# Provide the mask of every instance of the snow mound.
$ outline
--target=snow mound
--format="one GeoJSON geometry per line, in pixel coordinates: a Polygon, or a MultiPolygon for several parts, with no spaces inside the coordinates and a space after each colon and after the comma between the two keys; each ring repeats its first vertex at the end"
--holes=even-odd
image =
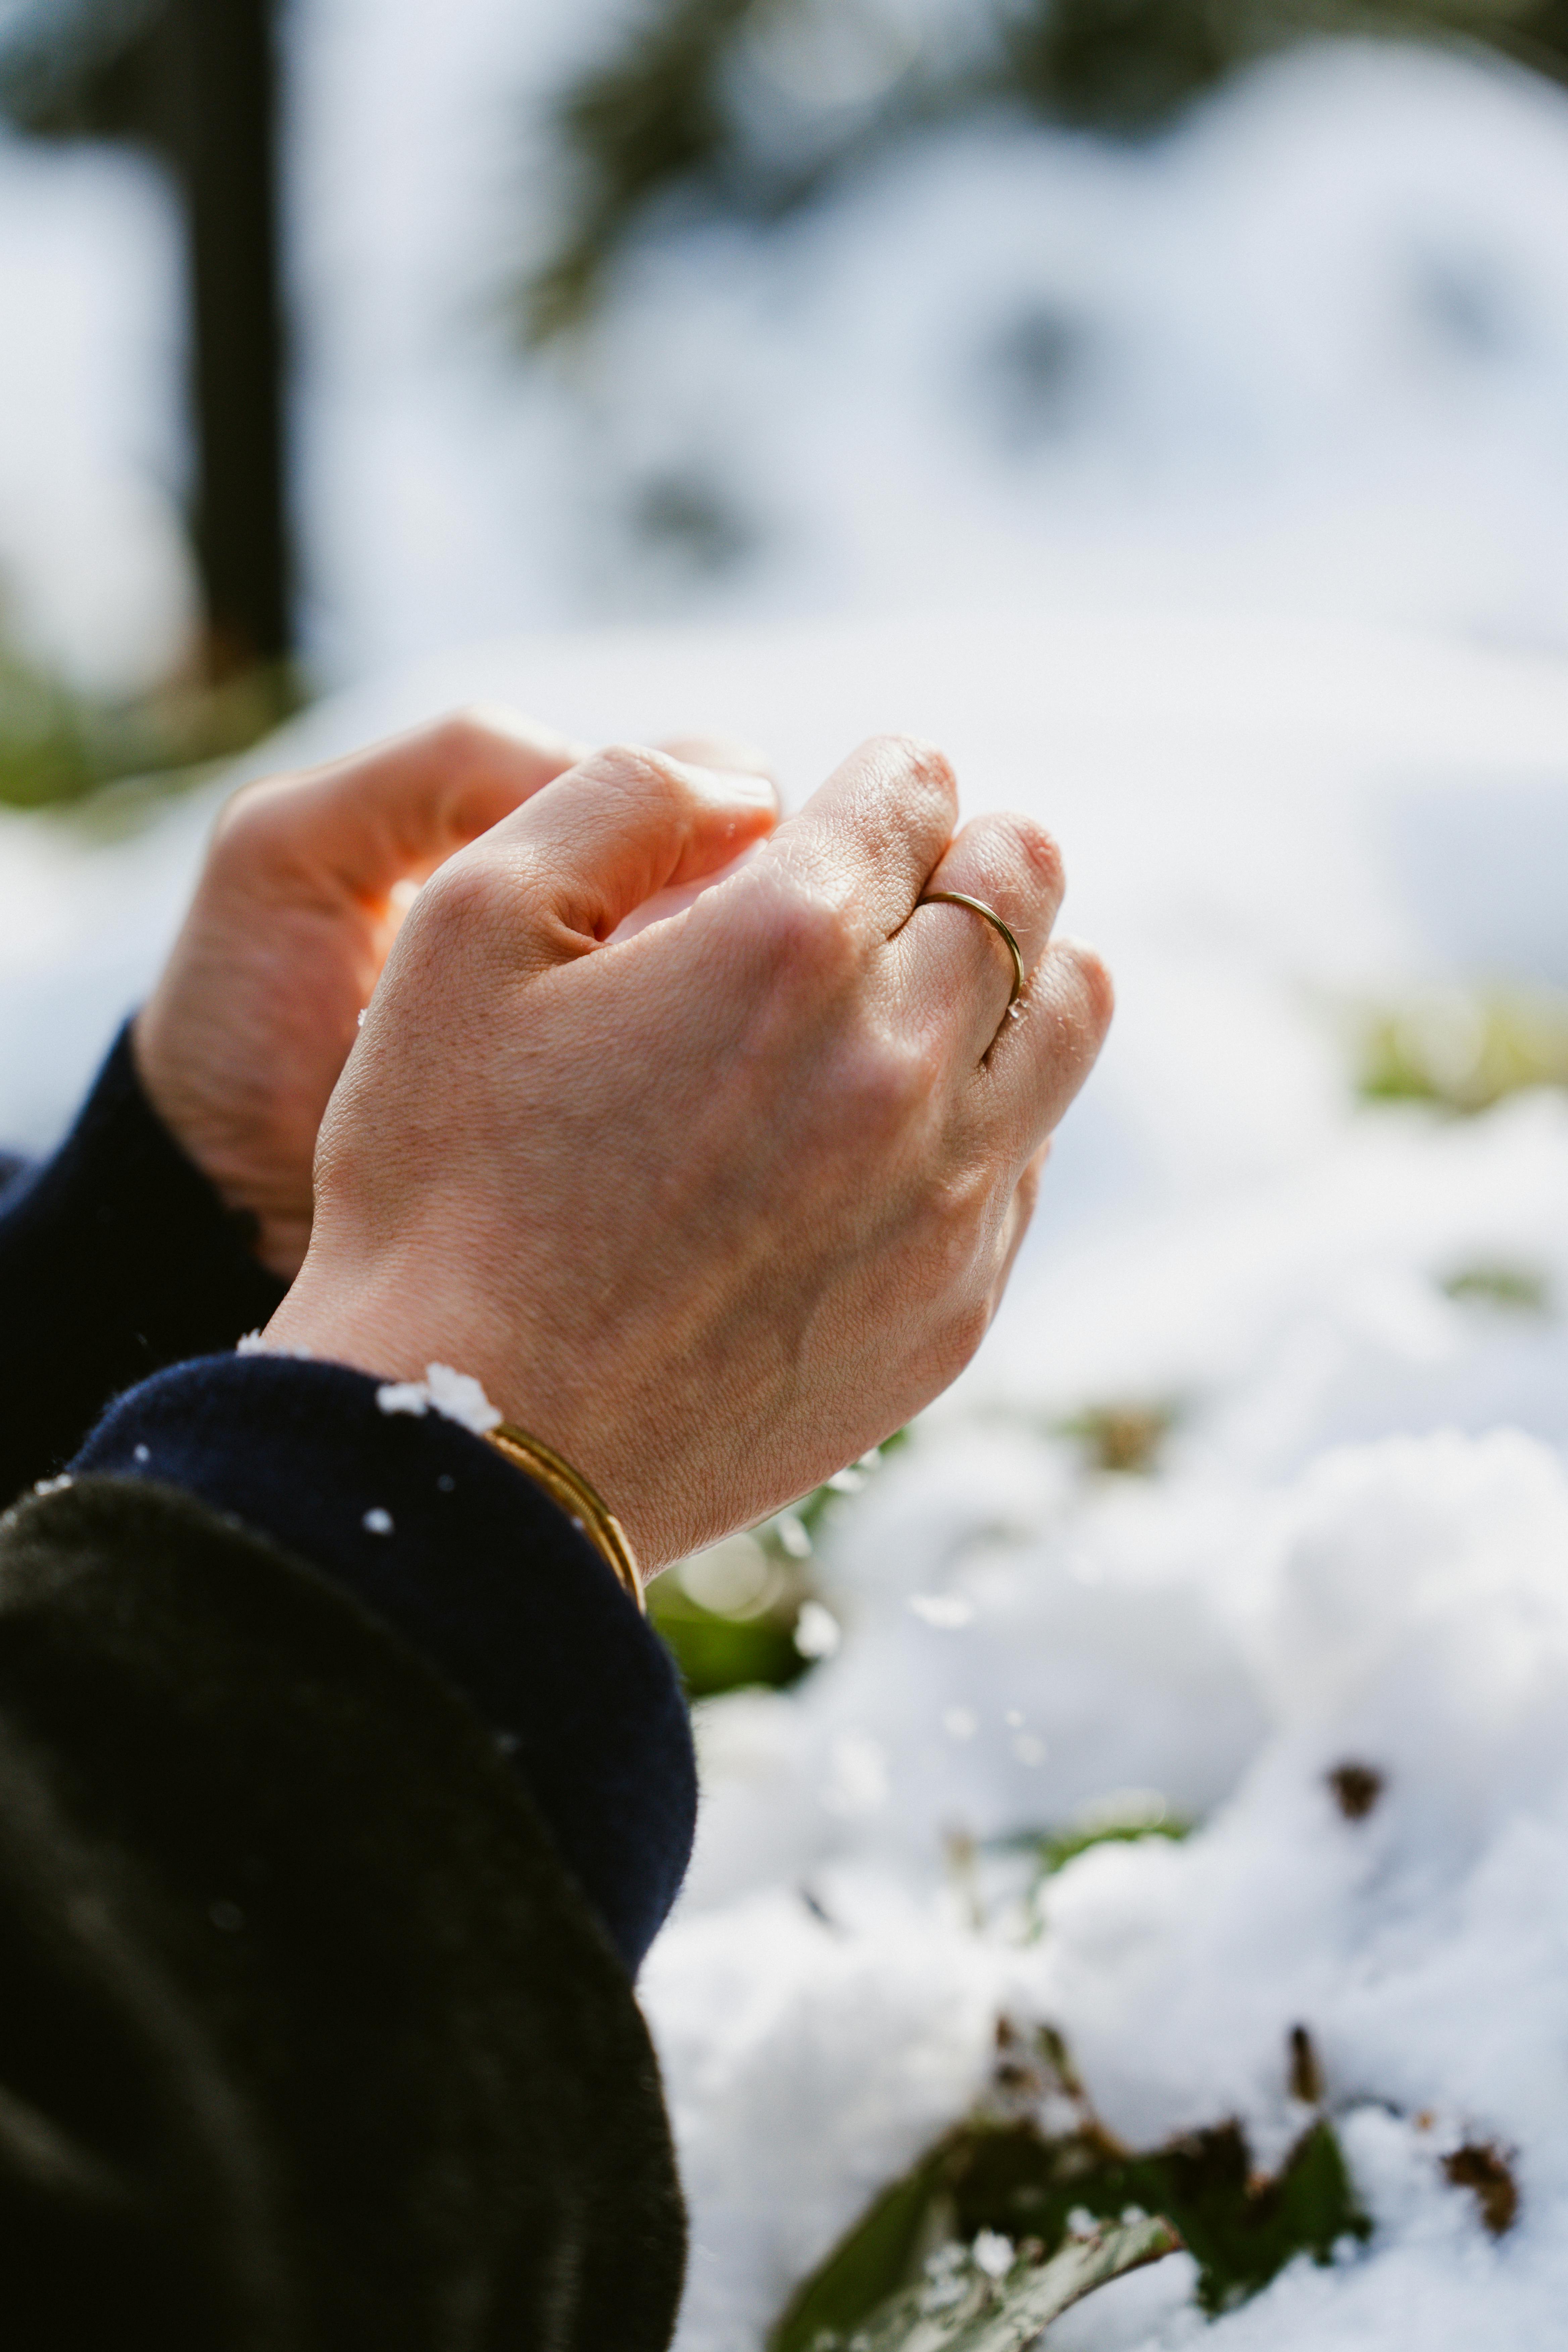
{"type": "MultiPolygon", "coordinates": [[[[1563,1241],[1548,1214],[1568,1175],[1568,1116],[1536,1099],[1461,1129],[1367,1113],[1319,1172],[1315,1219],[1292,1183],[1254,1202],[1252,1231],[1195,1241],[1191,1221],[1135,1242],[1123,1293],[1107,1300],[1130,1369],[1153,1369],[1184,1278],[1216,1306],[1211,1328],[1188,1334],[1189,1410],[1149,1475],[1106,1474],[1047,1402],[1062,1364],[1029,1392],[1015,1333],[1006,1370],[969,1383],[863,1495],[841,1504],[821,1564],[844,1646],[793,1693],[710,1700],[700,1712],[705,1804],[694,1874],[644,1981],[671,2086],[698,2239],[680,2352],[757,2346],[791,2289],[889,2180],[981,2097],[994,2063],[997,2018],[1062,2033],[1100,2119],[1133,2147],[1237,2117],[1260,2166],[1278,2165],[1311,2116],[1292,2083],[1291,2033],[1304,2028],[1372,2237],[1321,2270],[1301,2257],[1253,2303],[1215,2322],[1221,2347],[1552,2345],[1568,2294],[1568,2141],[1560,2068],[1568,2040],[1568,1480],[1557,1445],[1490,1423],[1490,1405],[1531,1399],[1555,1435],[1563,1388],[1563,1241]],[[1552,1304],[1507,1307],[1442,1286],[1453,1264],[1501,1236],[1542,1255],[1552,1304]],[[1099,1818],[1194,1830],[1094,1843],[1042,1880],[1024,1847],[1099,1818]],[[1481,2190],[1496,2176],[1518,2207],[1502,2234],[1481,2190]],[[1258,1366],[1312,1363],[1260,1402],[1258,1366]],[[1376,1170],[1411,1210],[1396,1234],[1376,1170]],[[966,1606],[944,1614],[908,1603],[945,1594],[966,1606]],[[1349,1412],[1362,1443],[1331,1442],[1349,1412]]],[[[1196,2336],[1191,2263],[1107,2288],[1052,2335],[1083,2352],[1177,2347],[1196,2336]]],[[[1013,1318],[1039,1333],[1037,1286],[1013,1318]]]]}

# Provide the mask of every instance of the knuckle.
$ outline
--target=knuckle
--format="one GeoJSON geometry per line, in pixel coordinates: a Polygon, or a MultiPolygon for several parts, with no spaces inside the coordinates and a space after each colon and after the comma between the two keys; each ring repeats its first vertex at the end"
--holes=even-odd
{"type": "Polygon", "coordinates": [[[962,1315],[965,1301],[973,1297],[976,1265],[983,1254],[989,1189],[978,1179],[952,1178],[932,1187],[927,1200],[922,1237],[923,1279],[929,1297],[947,1301],[949,1315],[962,1315]]]}
{"type": "Polygon", "coordinates": [[[1059,900],[1065,888],[1065,869],[1059,845],[1048,830],[1028,816],[1016,815],[1007,820],[1019,860],[1031,884],[1046,897],[1059,900]]]}
{"type": "Polygon", "coordinates": [[[417,922],[419,932],[443,939],[489,929],[503,914],[510,925],[516,926],[515,892],[508,890],[494,866],[485,857],[457,856],[440,867],[420,891],[409,925],[417,922]]]}
{"type": "Polygon", "coordinates": [[[1097,1035],[1103,1034],[1110,1024],[1115,1009],[1114,983],[1108,968],[1096,950],[1074,942],[1070,950],[1075,967],[1079,992],[1089,1024],[1097,1035]]]}
{"type": "Polygon", "coordinates": [[[855,942],[844,910],[823,894],[794,881],[772,892],[763,921],[770,965],[779,977],[791,979],[824,993],[836,992],[848,979],[856,962],[855,942]]]}
{"type": "Polygon", "coordinates": [[[868,1145],[885,1145],[902,1135],[922,1109],[931,1091],[929,1073],[920,1054],[886,1039],[878,1038],[862,1042],[846,1082],[844,1107],[851,1130],[868,1145]]]}
{"type": "Polygon", "coordinates": [[[482,705],[470,705],[453,709],[433,723],[428,738],[431,751],[443,767],[463,773],[492,763],[498,753],[514,748],[510,739],[482,705]]]}
{"type": "Polygon", "coordinates": [[[584,762],[580,772],[592,782],[640,802],[682,807],[693,797],[693,788],[678,763],[668,755],[648,747],[619,742],[602,747],[584,762]]]}
{"type": "Polygon", "coordinates": [[[299,780],[291,777],[272,777],[247,783],[233,794],[220,811],[211,841],[211,855],[216,864],[229,866],[244,864],[272,850],[288,838],[299,780]]]}
{"type": "Polygon", "coordinates": [[[958,786],[952,762],[940,747],[923,738],[903,733],[891,733],[873,738],[868,748],[879,764],[892,769],[956,808],[958,786]]]}

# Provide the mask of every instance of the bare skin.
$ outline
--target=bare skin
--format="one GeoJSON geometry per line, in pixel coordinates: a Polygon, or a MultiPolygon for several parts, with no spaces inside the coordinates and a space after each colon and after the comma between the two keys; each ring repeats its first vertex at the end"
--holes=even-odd
{"type": "MultiPolygon", "coordinates": [[[[422,882],[445,858],[511,813],[584,755],[584,746],[508,711],[488,709],[458,714],[318,770],[266,781],[238,793],[221,816],[199,886],[167,966],[133,1028],[133,1049],[143,1087],[165,1124],[229,1204],[257,1218],[257,1255],[281,1279],[291,1280],[304,1260],[312,1216],[311,1171],[320,1124],[403,916],[392,894],[401,882],[422,882]]],[[[700,737],[674,748],[692,758],[760,769],[756,755],[700,737]]],[[[737,794],[737,823],[752,835],[766,830],[774,814],[748,783],[737,794]]]]}
{"type": "Polygon", "coordinates": [[[1090,950],[1051,936],[1063,886],[1055,844],[1027,818],[984,817],[958,833],[955,783],[941,754],[899,738],[864,745],[747,866],[679,916],[611,946],[610,932],[654,891],[714,872],[773,822],[760,786],[749,814],[737,808],[741,786],[637,748],[597,752],[553,779],[440,868],[410,913],[321,1129],[310,1255],[266,1337],[391,1378],[416,1377],[434,1360],[476,1375],[504,1414],[554,1445],[598,1485],[651,1570],[783,1505],[885,1436],[942,1389],[969,1359],[994,1314],[1029,1216],[1045,1142],[1094,1062],[1111,1013],[1110,981],[1090,950]],[[960,908],[916,906],[927,887],[964,891],[994,906],[1019,937],[1029,985],[1009,1018],[1010,958],[989,925],[960,908]]]}

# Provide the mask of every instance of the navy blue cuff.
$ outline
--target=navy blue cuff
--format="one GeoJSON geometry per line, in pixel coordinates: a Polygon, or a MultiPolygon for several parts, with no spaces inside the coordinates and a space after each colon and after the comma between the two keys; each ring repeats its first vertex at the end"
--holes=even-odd
{"type": "Polygon", "coordinates": [[[675,1898],[689,1856],[697,1811],[695,1766],[688,1713],[670,1657],[591,1544],[533,1483],[468,1430],[432,1412],[419,1418],[379,1408],[376,1381],[333,1364],[256,1355],[205,1359],[157,1375],[118,1402],[75,1459],[72,1471],[142,1477],[182,1488],[267,1534],[370,1605],[467,1696],[490,1725],[545,1819],[560,1852],[634,1974],[675,1898]]]}
{"type": "Polygon", "coordinates": [[[227,1211],[205,1176],[186,1158],[147,1101],[135,1073],[128,1025],[115,1044],[70,1134],[51,1160],[14,1176],[0,1199],[0,1506],[65,1464],[112,1396],[165,1365],[233,1346],[242,1333],[270,1319],[285,1288],[253,1255],[254,1222],[227,1211]]]}

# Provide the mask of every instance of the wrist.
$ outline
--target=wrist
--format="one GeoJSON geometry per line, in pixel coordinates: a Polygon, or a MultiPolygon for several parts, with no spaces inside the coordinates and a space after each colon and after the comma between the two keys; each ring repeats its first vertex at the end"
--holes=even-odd
{"type": "Polygon", "coordinates": [[[136,1079],[152,1111],[182,1153],[206,1181],[225,1208],[249,1220],[251,1254],[279,1280],[290,1283],[300,1271],[310,1237],[310,1201],[295,1199],[293,1190],[257,1175],[268,1160],[232,1103],[223,1114],[216,1114],[202,1087],[177,1054],[167,1052],[156,994],[133,1018],[129,1037],[136,1079]],[[288,1190],[287,1200],[274,1196],[288,1190]]]}
{"type": "MultiPolygon", "coordinates": [[[[524,1353],[513,1333],[498,1334],[496,1315],[451,1307],[436,1318],[409,1312],[409,1299],[459,1298],[458,1286],[446,1286],[422,1263],[419,1274],[399,1281],[313,1279],[309,1265],[261,1336],[264,1349],[343,1364],[384,1384],[425,1388],[438,1368],[463,1376],[494,1417],[494,1441],[514,1467],[534,1478],[584,1530],[640,1603],[640,1578],[668,1562],[675,1548],[659,1549],[657,1522],[627,1492],[629,1465],[595,1421],[570,1410],[542,1381],[519,1378],[524,1353]]],[[[477,1416],[468,1425],[489,1437],[492,1427],[477,1416]]]]}

